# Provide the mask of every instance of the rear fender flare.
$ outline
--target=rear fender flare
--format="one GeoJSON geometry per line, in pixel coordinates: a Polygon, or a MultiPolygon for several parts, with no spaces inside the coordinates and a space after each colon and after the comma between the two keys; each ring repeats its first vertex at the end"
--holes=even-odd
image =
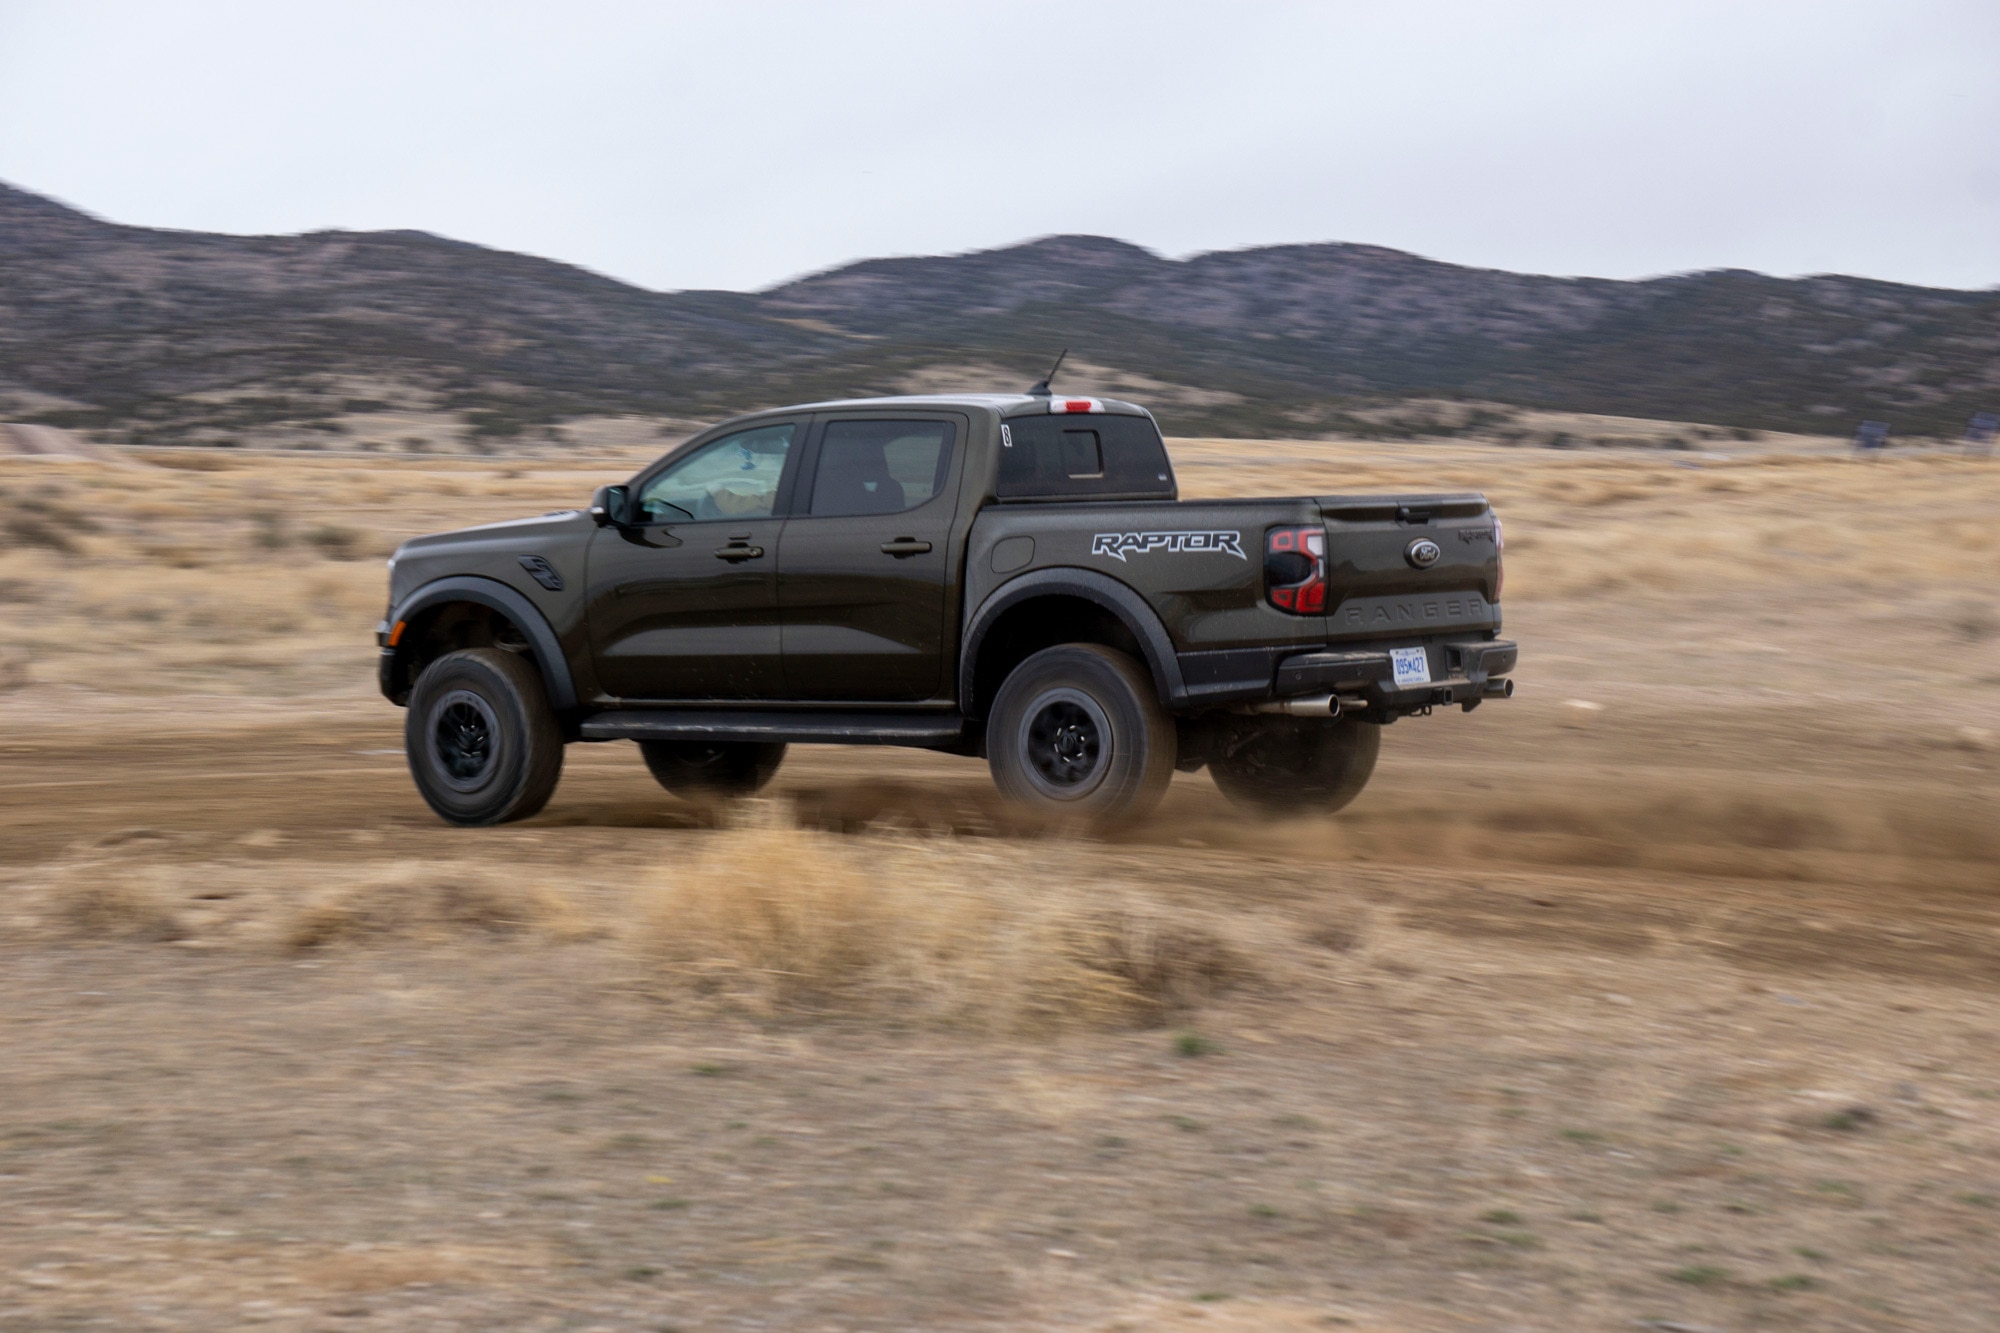
{"type": "Polygon", "coordinates": [[[560,714],[575,709],[578,702],[573,680],[559,640],[543,613],[521,592],[497,580],[475,576],[452,576],[430,582],[409,593],[389,615],[390,625],[413,620],[432,607],[454,602],[472,602],[500,612],[526,636],[553,708],[560,714]]]}
{"type": "Polygon", "coordinates": [[[986,635],[1002,614],[1016,605],[1036,597],[1067,594],[1093,603],[1115,615],[1138,640],[1162,703],[1170,708],[1186,704],[1185,687],[1175,648],[1159,616],[1133,588],[1102,573],[1082,568],[1058,567],[1029,571],[992,592],[968,618],[960,652],[957,695],[961,709],[969,716],[975,704],[976,663],[986,635]]]}

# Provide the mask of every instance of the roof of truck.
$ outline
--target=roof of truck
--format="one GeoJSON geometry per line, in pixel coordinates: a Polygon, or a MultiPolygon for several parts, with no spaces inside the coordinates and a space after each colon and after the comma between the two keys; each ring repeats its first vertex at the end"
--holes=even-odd
{"type": "Polygon", "coordinates": [[[965,393],[951,394],[869,397],[800,404],[777,410],[796,411],[865,408],[911,408],[974,407],[994,411],[1003,416],[1041,415],[1053,412],[1092,413],[1150,416],[1145,408],[1127,401],[1065,394],[1046,395],[965,393]],[[1054,408],[1052,404],[1080,404],[1091,406],[1054,408]]]}

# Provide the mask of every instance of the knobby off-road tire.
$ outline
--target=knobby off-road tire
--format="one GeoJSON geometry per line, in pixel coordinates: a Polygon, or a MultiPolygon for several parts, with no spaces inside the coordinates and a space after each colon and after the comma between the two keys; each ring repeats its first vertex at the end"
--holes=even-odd
{"type": "Polygon", "coordinates": [[[784,743],[758,742],[640,741],[640,748],[649,770],[662,787],[676,796],[695,801],[748,797],[768,785],[780,766],[788,748],[784,743]]]}
{"type": "Polygon", "coordinates": [[[449,652],[427,666],[411,691],[406,720],[406,750],[413,778],[426,803],[444,820],[462,826],[484,826],[528,818],[543,809],[560,779],[564,741],[537,671],[518,655],[492,647],[449,652]]]}
{"type": "Polygon", "coordinates": [[[1007,677],[996,697],[988,723],[987,746],[993,779],[1003,796],[1043,816],[1101,826],[1135,820],[1152,811],[1164,794],[1175,769],[1177,731],[1159,704],[1150,675],[1128,655],[1098,645],[1072,644],[1048,648],[1027,658],[1007,677]]]}
{"type": "Polygon", "coordinates": [[[1381,745],[1380,725],[1352,718],[1322,721],[1285,718],[1261,718],[1234,737],[1228,753],[1208,764],[1219,789],[1235,804],[1271,815],[1330,814],[1348,805],[1362,791],[1374,769],[1381,745]]]}

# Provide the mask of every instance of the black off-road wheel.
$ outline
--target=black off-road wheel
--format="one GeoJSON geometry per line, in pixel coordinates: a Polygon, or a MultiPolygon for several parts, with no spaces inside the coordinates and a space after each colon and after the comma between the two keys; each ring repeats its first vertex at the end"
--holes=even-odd
{"type": "Polygon", "coordinates": [[[528,818],[543,809],[560,779],[564,741],[537,671],[521,657],[496,648],[451,651],[428,665],[418,679],[409,699],[406,722],[406,750],[412,775],[423,798],[442,819],[461,826],[484,826],[528,818]]]}
{"type": "Polygon", "coordinates": [[[639,744],[648,769],[661,786],[673,794],[692,801],[743,798],[754,794],[769,784],[782,762],[788,748],[784,743],[643,741],[639,744]]]}
{"type": "Polygon", "coordinates": [[[1381,727],[1376,723],[1349,718],[1320,721],[1276,717],[1255,719],[1229,738],[1224,752],[1208,764],[1219,789],[1236,805],[1269,814],[1289,816],[1332,813],[1354,801],[1372,775],[1381,746],[1381,727]]]}
{"type": "Polygon", "coordinates": [[[1164,794],[1175,769],[1176,732],[1171,718],[1162,710],[1147,671],[1127,654],[1093,644],[1069,644],[1046,649],[1027,658],[1006,678],[995,699],[986,731],[989,762],[996,785],[1005,797],[1045,817],[1102,826],[1137,820],[1152,810],[1164,794]]]}

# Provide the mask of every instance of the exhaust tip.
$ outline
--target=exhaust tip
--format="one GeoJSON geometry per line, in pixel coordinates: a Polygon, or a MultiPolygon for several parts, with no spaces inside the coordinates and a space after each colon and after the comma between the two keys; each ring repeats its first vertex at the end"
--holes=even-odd
{"type": "Polygon", "coordinates": [[[1490,699],[1500,699],[1511,698],[1514,692],[1514,682],[1509,678],[1487,680],[1484,686],[1482,697],[1490,699]]]}
{"type": "Polygon", "coordinates": [[[1330,694],[1323,694],[1262,701],[1251,705],[1248,710],[1253,713],[1325,718],[1340,716],[1342,704],[1338,698],[1330,694]]]}

